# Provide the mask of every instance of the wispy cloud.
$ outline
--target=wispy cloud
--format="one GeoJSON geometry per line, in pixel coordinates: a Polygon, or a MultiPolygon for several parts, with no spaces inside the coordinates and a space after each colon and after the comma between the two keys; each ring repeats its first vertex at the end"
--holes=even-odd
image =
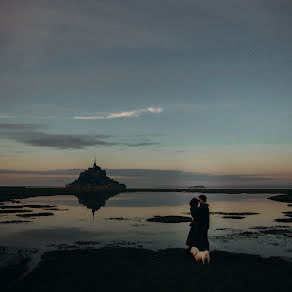
{"type": "Polygon", "coordinates": [[[118,146],[137,147],[155,145],[159,143],[153,142],[147,142],[143,141],[139,142],[129,142],[111,141],[107,140],[113,136],[103,134],[95,135],[66,134],[57,134],[47,133],[42,130],[43,125],[35,124],[18,124],[0,123],[0,130],[1,138],[11,139],[24,144],[32,146],[47,147],[61,149],[81,149],[86,147],[95,146],[118,146]]]}
{"type": "Polygon", "coordinates": [[[152,113],[161,113],[163,110],[163,108],[161,107],[148,107],[147,110],[152,113]]]}
{"type": "Polygon", "coordinates": [[[24,114],[20,114],[22,115],[0,115],[0,119],[16,119],[16,118],[24,120],[44,120],[55,119],[58,117],[55,115],[34,115],[28,114],[30,115],[24,114]]]}
{"type": "Polygon", "coordinates": [[[133,144],[129,143],[124,144],[126,143],[122,144],[125,145],[126,145],[130,147],[134,147],[147,146],[158,145],[161,143],[153,142],[140,142],[138,143],[131,143],[133,144]]]}
{"type": "Polygon", "coordinates": [[[12,119],[16,118],[16,116],[10,115],[0,115],[0,119],[12,119]]]}
{"type": "Polygon", "coordinates": [[[81,116],[75,116],[72,118],[76,119],[87,120],[108,119],[123,118],[128,118],[137,117],[144,113],[152,113],[157,114],[163,112],[164,109],[161,107],[146,107],[148,108],[134,110],[130,111],[119,112],[115,113],[110,113],[106,115],[101,115],[81,116]]]}
{"type": "Polygon", "coordinates": [[[38,124],[22,123],[24,124],[10,123],[0,123],[0,131],[8,134],[12,131],[21,132],[29,131],[33,131],[44,127],[43,125],[38,124]]]}

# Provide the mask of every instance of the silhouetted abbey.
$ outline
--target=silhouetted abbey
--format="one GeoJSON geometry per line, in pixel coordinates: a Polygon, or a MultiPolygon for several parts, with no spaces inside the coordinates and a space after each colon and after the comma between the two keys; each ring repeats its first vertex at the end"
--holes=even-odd
{"type": "Polygon", "coordinates": [[[67,185],[66,187],[87,188],[96,188],[117,189],[125,189],[126,185],[120,183],[110,178],[106,175],[106,171],[101,169],[100,167],[96,165],[96,161],[94,161],[93,167],[80,173],[79,178],[73,182],[67,185]]]}

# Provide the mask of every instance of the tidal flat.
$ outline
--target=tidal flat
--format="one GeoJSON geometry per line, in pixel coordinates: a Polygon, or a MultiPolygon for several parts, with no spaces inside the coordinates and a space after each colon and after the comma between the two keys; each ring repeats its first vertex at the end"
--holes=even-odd
{"type": "MultiPolygon", "coordinates": [[[[190,226],[189,201],[200,193],[181,191],[179,192],[91,192],[72,195],[44,195],[13,199],[0,204],[0,210],[15,210],[16,212],[2,214],[0,240],[3,251],[0,260],[0,274],[2,286],[27,291],[32,287],[31,291],[75,291],[75,283],[80,291],[95,291],[100,287],[100,291],[113,291],[121,287],[119,291],[143,291],[143,285],[149,290],[157,291],[155,286],[164,291],[163,282],[175,279],[176,291],[196,291],[195,283],[201,280],[195,275],[202,275],[202,279],[208,282],[204,269],[208,269],[210,276],[219,281],[215,273],[221,275],[223,283],[215,287],[210,283],[205,287],[198,285],[200,291],[242,291],[235,288],[236,282],[230,284],[226,282],[226,275],[233,275],[233,270],[237,270],[234,276],[238,283],[244,285],[243,279],[250,276],[247,270],[242,270],[241,265],[254,265],[261,270],[259,263],[271,265],[269,270],[274,271],[276,266],[286,262],[289,269],[292,261],[291,238],[292,225],[288,222],[278,223],[273,220],[280,218],[290,219],[290,209],[285,202],[267,200],[273,193],[206,193],[210,209],[210,224],[209,237],[212,261],[208,267],[198,264],[184,253],[185,242],[190,226]],[[63,261],[61,270],[73,269],[71,281],[68,273],[55,275],[55,269],[50,263],[56,264],[63,261]],[[133,277],[121,271],[123,278],[113,275],[124,264],[128,273],[132,272],[133,277]],[[160,269],[166,269],[162,274],[155,268],[151,270],[157,261],[161,262],[160,269]],[[107,284],[106,280],[120,281],[120,285],[116,284],[107,284]],[[240,216],[245,218],[237,220],[223,216],[240,216]],[[49,216],[33,216],[38,213],[48,213],[53,214],[49,216]],[[193,277],[191,283],[185,284],[189,277],[193,277]],[[99,276],[103,278],[100,284],[97,283],[99,276]],[[28,210],[32,212],[23,213],[19,210],[28,210]],[[19,218],[24,214],[28,214],[27,218],[19,218]],[[157,279],[162,275],[162,283],[157,279]],[[137,278],[142,283],[134,283],[137,278]],[[95,278],[90,279],[95,271],[95,278]],[[137,257],[136,263],[132,257],[137,257]],[[220,269],[224,269],[224,276],[220,269]],[[93,261],[87,258],[92,257],[93,261]]],[[[274,285],[263,285],[266,291],[274,285]]],[[[257,277],[265,277],[256,270],[257,277]]],[[[247,290],[253,291],[251,286],[246,286],[247,290]]],[[[167,284],[165,289],[173,291],[167,284]]],[[[281,276],[275,269],[275,276],[281,276]]]]}

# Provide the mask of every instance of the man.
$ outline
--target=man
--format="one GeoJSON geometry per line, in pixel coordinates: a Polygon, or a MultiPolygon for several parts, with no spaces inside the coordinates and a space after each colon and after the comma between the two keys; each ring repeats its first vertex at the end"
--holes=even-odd
{"type": "Polygon", "coordinates": [[[199,245],[199,250],[208,250],[209,252],[208,230],[209,228],[209,205],[206,203],[207,199],[205,195],[200,195],[199,197],[200,205],[198,209],[199,209],[198,223],[199,227],[199,238],[200,236],[199,245]]]}

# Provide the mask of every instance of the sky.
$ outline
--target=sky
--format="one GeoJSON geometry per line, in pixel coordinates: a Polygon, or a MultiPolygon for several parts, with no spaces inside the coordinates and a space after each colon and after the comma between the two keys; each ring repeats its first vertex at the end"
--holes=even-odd
{"type": "Polygon", "coordinates": [[[98,163],[112,177],[130,187],[184,187],[202,184],[208,187],[292,187],[292,20],[292,2],[288,0],[179,0],[106,0],[61,0],[0,0],[0,185],[27,185],[62,186],[76,178],[81,170],[91,166],[95,156],[98,163]]]}

